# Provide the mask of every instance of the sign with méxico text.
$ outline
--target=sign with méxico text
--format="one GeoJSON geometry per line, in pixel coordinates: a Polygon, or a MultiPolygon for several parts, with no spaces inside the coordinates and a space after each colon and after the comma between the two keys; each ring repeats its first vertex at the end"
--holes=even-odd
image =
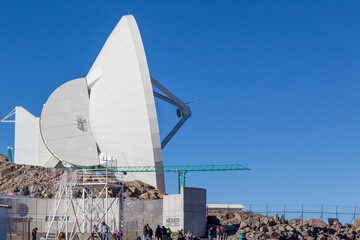
{"type": "Polygon", "coordinates": [[[69,222],[67,221],[69,221],[69,216],[65,217],[66,216],[54,216],[56,217],[50,216],[46,216],[45,219],[46,222],[51,221],[52,221],[53,217],[54,218],[54,222],[65,221],[69,222]]]}
{"type": "Polygon", "coordinates": [[[170,217],[165,219],[166,223],[167,226],[169,227],[173,227],[180,226],[180,218],[178,217],[170,217]]]}

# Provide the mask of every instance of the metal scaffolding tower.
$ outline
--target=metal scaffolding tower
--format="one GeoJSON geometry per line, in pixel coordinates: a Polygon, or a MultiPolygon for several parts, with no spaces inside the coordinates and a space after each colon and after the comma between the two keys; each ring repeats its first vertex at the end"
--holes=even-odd
{"type": "Polygon", "coordinates": [[[80,169],[68,169],[64,172],[54,203],[51,216],[46,227],[46,239],[57,239],[57,235],[62,231],[65,235],[67,240],[78,239],[78,234],[89,232],[96,236],[100,239],[99,233],[92,230],[100,228],[100,224],[104,221],[112,233],[115,229],[122,233],[123,229],[123,196],[124,186],[115,176],[113,172],[109,172],[106,168],[97,170],[82,168],[80,169]],[[76,198],[74,194],[81,195],[81,198],[76,198]],[[108,192],[112,192],[113,196],[111,198],[108,192]],[[70,216],[72,220],[70,225],[70,216]]]}

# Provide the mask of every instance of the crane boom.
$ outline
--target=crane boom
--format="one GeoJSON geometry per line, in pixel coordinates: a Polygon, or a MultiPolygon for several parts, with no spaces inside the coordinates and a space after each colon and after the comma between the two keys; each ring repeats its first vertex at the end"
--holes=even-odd
{"type": "MultiPolygon", "coordinates": [[[[247,170],[251,169],[241,164],[221,164],[219,165],[189,165],[167,166],[125,166],[111,167],[107,167],[107,172],[120,172],[124,174],[128,172],[169,172],[178,174],[178,192],[180,193],[182,186],[185,186],[186,173],[191,172],[214,171],[232,171],[247,170]]],[[[92,169],[86,168],[86,172],[95,172],[99,169],[92,169]]],[[[76,169],[83,169],[80,167],[76,167],[76,169]]]]}
{"type": "Polygon", "coordinates": [[[201,171],[221,171],[242,170],[250,170],[250,169],[242,165],[238,164],[223,164],[221,165],[189,165],[167,166],[128,166],[112,167],[108,167],[109,170],[117,171],[136,172],[171,172],[184,171],[188,172],[201,171]]]}

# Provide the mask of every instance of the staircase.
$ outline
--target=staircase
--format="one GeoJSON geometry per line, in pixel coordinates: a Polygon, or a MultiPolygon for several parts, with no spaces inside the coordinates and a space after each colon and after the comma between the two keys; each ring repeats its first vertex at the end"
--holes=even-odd
{"type": "Polygon", "coordinates": [[[66,223],[68,220],[68,213],[73,197],[73,195],[77,181],[77,176],[76,171],[70,171],[68,170],[64,172],[61,180],[58,191],[56,195],[54,204],[52,209],[51,214],[46,226],[46,240],[56,240],[59,232],[65,232],[66,223]]]}

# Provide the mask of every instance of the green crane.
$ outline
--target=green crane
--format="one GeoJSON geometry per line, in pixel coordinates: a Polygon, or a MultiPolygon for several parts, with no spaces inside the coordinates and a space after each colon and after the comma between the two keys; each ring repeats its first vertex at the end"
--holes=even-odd
{"type": "MultiPolygon", "coordinates": [[[[131,166],[111,167],[107,167],[109,172],[121,172],[125,174],[129,172],[167,172],[176,173],[178,176],[178,192],[180,193],[182,186],[185,186],[186,178],[186,174],[189,172],[217,171],[232,171],[247,170],[251,169],[239,164],[222,164],[220,165],[191,165],[169,166],[131,166]]],[[[85,171],[97,171],[97,169],[88,169],[85,171]]]]}
{"type": "Polygon", "coordinates": [[[12,154],[11,150],[13,150],[13,148],[12,148],[8,145],[7,149],[8,159],[9,162],[13,162],[12,154]]]}

